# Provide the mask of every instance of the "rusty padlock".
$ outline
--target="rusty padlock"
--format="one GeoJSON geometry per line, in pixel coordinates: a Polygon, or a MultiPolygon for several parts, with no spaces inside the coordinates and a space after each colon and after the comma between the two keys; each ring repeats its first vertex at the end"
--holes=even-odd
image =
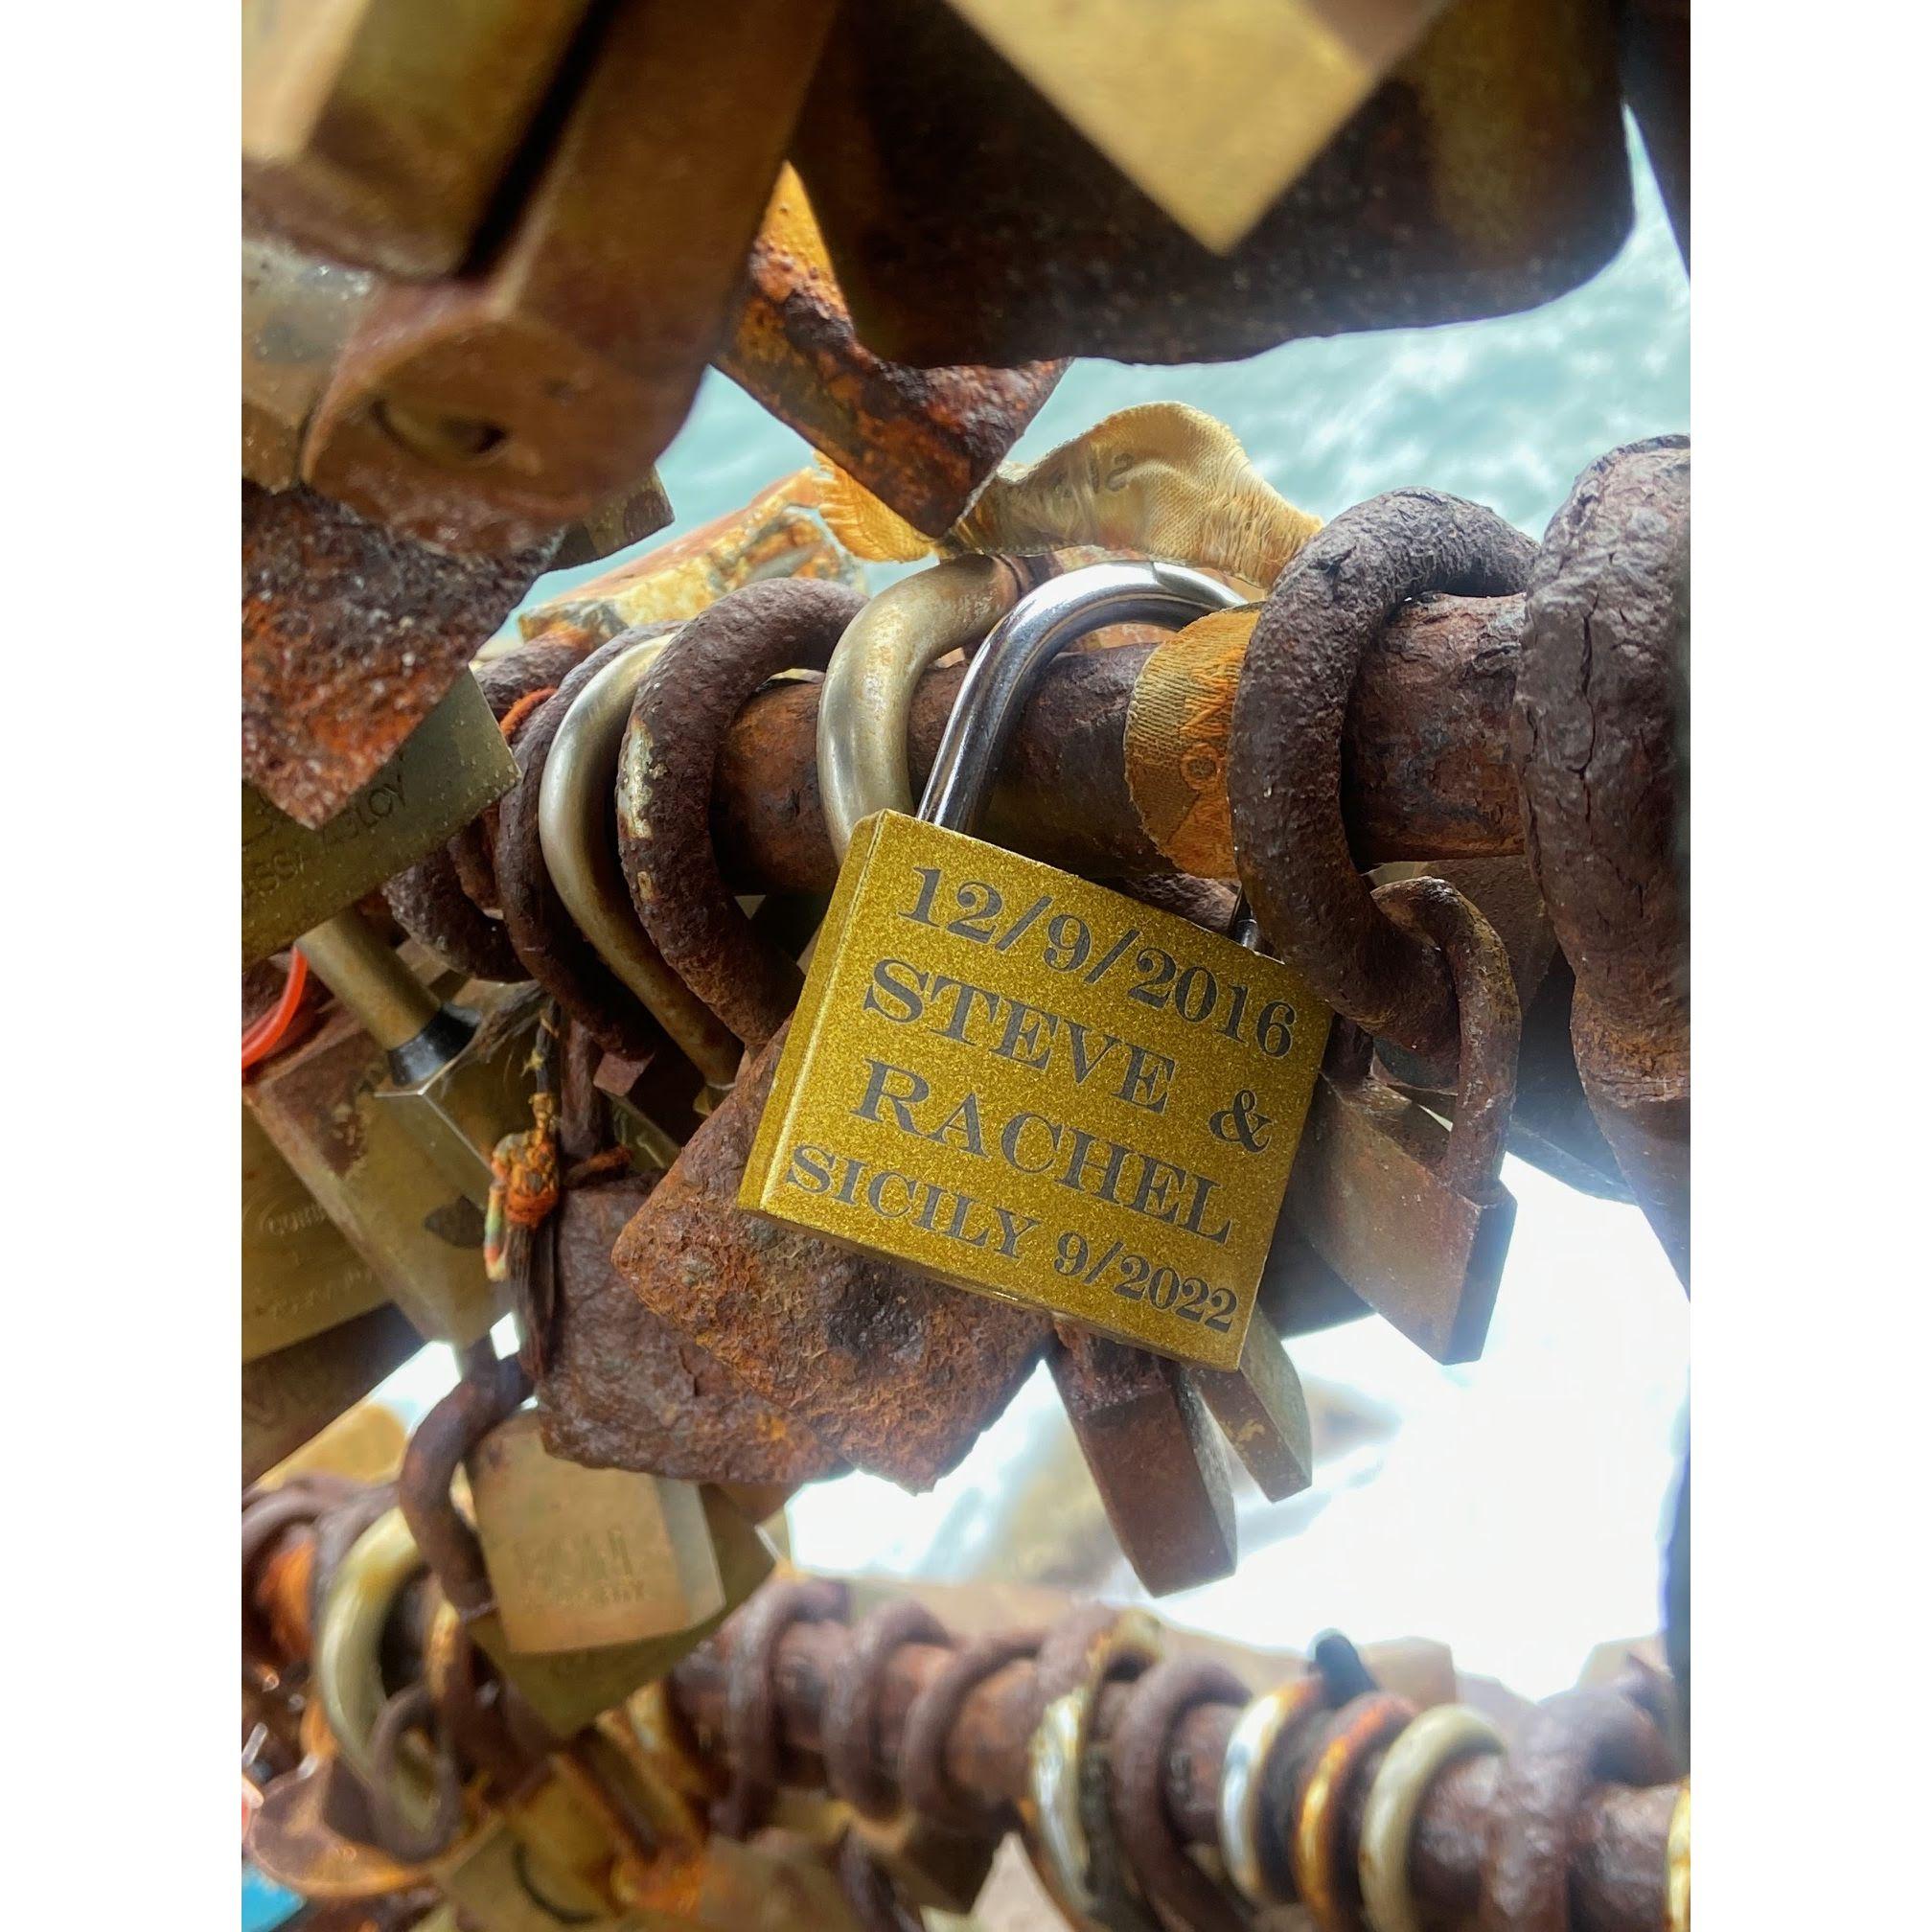
{"type": "MultiPolygon", "coordinates": [[[[772,1553],[753,1526],[714,1488],[700,1492],[704,1531],[721,1589],[718,1608],[696,1606],[683,1626],[633,1642],[544,1652],[513,1650],[478,1533],[459,1511],[449,1487],[460,1463],[482,1447],[494,1430],[514,1416],[529,1388],[521,1364],[511,1358],[473,1370],[425,1415],[410,1441],[398,1486],[401,1506],[423,1554],[472,1636],[556,1736],[564,1738],[664,1671],[704,1638],[770,1572],[772,1553]]],[[[604,1472],[581,1471],[586,1479],[600,1480],[604,1472]]],[[[559,1472],[574,1467],[552,1459],[559,1472]]]]}
{"type": "Polygon", "coordinates": [[[1424,876],[1376,888],[1374,903],[1407,932],[1441,947],[1455,979],[1460,1025],[1459,1075],[1454,1125],[1447,1126],[1374,1074],[1369,1036],[1350,1025],[1338,1025],[1289,1187],[1286,1211],[1321,1258],[1392,1323],[1439,1363],[1466,1362],[1481,1355],[1515,1217],[1515,1201],[1498,1180],[1512,1098],[1520,1016],[1506,950],[1479,912],[1447,882],[1424,876]]]}
{"type": "Polygon", "coordinates": [[[1524,587],[1535,546],[1490,511],[1438,492],[1400,489],[1344,512],[1312,540],[1279,577],[1253,632],[1240,673],[1229,741],[1229,801],[1239,877],[1266,936],[1364,1036],[1338,1028],[1288,1192],[1287,1215],[1314,1251],[1358,1294],[1439,1361],[1468,1361],[1482,1349],[1515,1207],[1496,1179],[1510,1112],[1521,1020],[1508,954],[1491,928],[1451,885],[1425,876],[1371,889],[1355,863],[1341,813],[1341,738],[1357,669],[1369,643],[1409,600],[1434,592],[1496,596],[1524,587]],[[1460,1063],[1455,1132],[1373,1075],[1367,1032],[1432,1060],[1456,1050],[1460,1063]]]}
{"type": "Polygon", "coordinates": [[[698,1131],[620,1239],[613,1260],[645,1303],[853,1463],[914,1488],[928,1486],[957,1461],[1031,1369],[1046,1339],[1044,1322],[977,1304],[926,1278],[745,1213],[737,1203],[747,1159],[782,1047],[783,1025],[800,980],[790,955],[761,945],[719,876],[707,811],[718,748],[735,712],[769,678],[797,666],[822,665],[861,601],[839,586],[796,582],[757,584],[732,593],[685,626],[638,687],[620,776],[619,816],[629,883],[641,918],[668,961],[757,1055],[698,1131]]]}
{"type": "Polygon", "coordinates": [[[691,1481],[796,1485],[839,1469],[840,1457],[793,1415],[759,1397],[740,1378],[642,1302],[611,1264],[611,1252],[626,1224],[641,1209],[656,1180],[651,1176],[570,1188],[557,1210],[557,1307],[545,1345],[538,1391],[545,1444],[555,1453],[590,1467],[640,1470],[691,1481]]]}

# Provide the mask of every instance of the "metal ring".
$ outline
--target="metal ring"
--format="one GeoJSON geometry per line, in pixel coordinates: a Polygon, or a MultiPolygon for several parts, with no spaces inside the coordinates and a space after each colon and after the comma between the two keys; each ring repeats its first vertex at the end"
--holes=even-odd
{"type": "Polygon", "coordinates": [[[526,972],[608,1050],[632,1058],[646,1058],[663,1046],[665,1032],[650,1010],[611,970],[568,912],[551,879],[541,847],[539,820],[543,773],[558,733],[579,695],[610,661],[672,626],[647,626],[619,633],[581,660],[531,718],[513,747],[519,779],[499,803],[494,850],[495,878],[503,918],[526,972]]]}
{"type": "Polygon", "coordinates": [[[968,1697],[983,1682],[1011,1664],[1036,1655],[1042,1643],[1042,1632],[1031,1629],[986,1634],[960,1646],[911,1702],[902,1735],[899,1772],[901,1789],[908,1806],[932,1819],[969,1831],[982,1830],[988,1824],[988,1811],[965,1800],[946,1774],[944,1759],[947,1740],[968,1697]]]}
{"type": "Polygon", "coordinates": [[[640,920],[670,965],[738,1038],[755,1052],[778,1029],[797,1000],[802,978],[794,958],[756,934],[723,880],[711,833],[710,807],[719,750],[737,712],[771,678],[789,670],[822,667],[863,602],[856,591],[824,580],[789,579],[755,583],[732,591],[687,623],[657,658],[637,687],[620,754],[616,792],[618,835],[626,883],[640,920]]]}
{"type": "Polygon", "coordinates": [[[1137,1895],[1117,1846],[1108,1796],[1105,1760],[1092,1751],[1094,1714],[1100,1691],[1111,1677],[1124,1669],[1144,1670],[1161,1660],[1163,1631],[1156,1621],[1141,1610],[1077,1612],[1050,1635],[1041,1653],[1041,1676],[1046,1699],[1028,1747],[1028,1798],[1023,1811],[1028,1845],[1049,1892],[1070,1918],[1102,1924],[1110,1932],[1160,1932],[1137,1895]]]}
{"type": "Polygon", "coordinates": [[[1351,853],[1342,814],[1341,745],[1346,709],[1361,659],[1403,603],[1432,591],[1495,596],[1524,589],[1537,546],[1486,509],[1432,491],[1400,489],[1346,511],[1318,534],[1282,572],[1256,622],[1241,667],[1228,743],[1228,791],[1238,875],[1267,938],[1335,1011],[1425,1057],[1445,1056],[1455,1046],[1456,1006],[1448,971],[1435,951],[1394,926],[1378,911],[1351,853]]]}
{"type": "Polygon", "coordinates": [[[1108,563],[1074,570],[1027,593],[992,630],[961,682],[921,799],[919,816],[953,830],[972,833],[981,814],[996,767],[1027,698],[1047,663],[1065,647],[1096,631],[1119,623],[1164,624],[1178,629],[1207,611],[1238,608],[1244,597],[1198,571],[1162,563],[1108,563]]]}
{"type": "Polygon", "coordinates": [[[1409,1882],[1408,1862],[1416,1816],[1431,1785],[1445,1768],[1470,1756],[1504,1751],[1503,1736],[1484,1714],[1464,1705],[1444,1705],[1423,1711],[1392,1744],[1372,1781],[1362,1811],[1357,1859],[1365,1914],[1374,1932],[1423,1932],[1422,1920],[1409,1882]]]}
{"type": "MultiPolygon", "coordinates": [[[[316,1697],[342,1760],[366,1786],[374,1786],[381,1769],[373,1751],[373,1736],[385,1701],[379,1652],[385,1624],[402,1590],[426,1565],[400,1508],[392,1507],[357,1539],[341,1563],[328,1596],[316,1632],[312,1667],[316,1697]]],[[[404,1760],[391,1785],[400,1817],[411,1830],[426,1830],[435,1816],[435,1794],[424,1767],[404,1760]]]]}
{"type": "Polygon", "coordinates": [[[1049,560],[974,555],[951,559],[900,581],[875,595],[842,633],[827,666],[817,712],[816,770],[825,821],[835,856],[842,863],[858,822],[881,809],[913,813],[908,747],[912,695],[924,672],[947,653],[980,641],[1052,567],[1049,560]]]}
{"type": "Polygon", "coordinates": [[[1683,1783],[1672,1811],[1667,1841],[1667,1932],[1690,1932],[1690,1786],[1688,1778],[1683,1783]]]}
{"type": "Polygon", "coordinates": [[[880,1762],[877,1730],[878,1709],[886,1669],[893,1651],[912,1643],[944,1648],[951,1639],[936,1616],[915,1598],[904,1598],[888,1601],[851,1629],[848,1646],[830,1671],[820,1727],[820,1748],[831,1792],[862,1817],[883,1820],[895,1809],[892,1782],[880,1762]]]}
{"type": "Polygon", "coordinates": [[[769,1585],[739,1614],[727,1674],[724,1742],[732,1763],[732,1783],[714,1809],[714,1826],[723,1835],[742,1839],[757,1827],[783,1779],[782,1743],[773,1677],[779,1641],[794,1622],[826,1622],[843,1617],[848,1603],[847,1585],[835,1579],[809,1577],[769,1585]]]}
{"type": "Polygon", "coordinates": [[[666,635],[645,636],[603,665],[578,692],[559,726],[542,766],[537,822],[545,868],[567,912],[612,973],[634,994],[713,1085],[728,1086],[736,1074],[740,1049],[735,1037],[673,970],[638,923],[616,851],[612,804],[623,740],[636,688],[670,640],[666,635]]]}
{"type": "Polygon", "coordinates": [[[1247,1686],[1226,1666],[1206,1658],[1176,1657],[1157,1665],[1136,1684],[1109,1739],[1115,1814],[1127,1846],[1130,1864],[1145,1897],[1162,1918],[1187,1925],[1189,1932],[1242,1932],[1243,1920],[1225,1893],[1193,1860],[1176,1834],[1166,1805],[1163,1774],[1170,1743],[1182,1719],[1204,1702],[1241,1707],[1248,1695],[1247,1686]]]}
{"type": "Polygon", "coordinates": [[[883,1868],[858,1831],[848,1828],[840,1837],[836,1859],[836,1872],[849,1907],[862,1932],[925,1932],[924,1916],[902,1899],[889,1874],[883,1868]]]}
{"type": "Polygon", "coordinates": [[[1484,1924],[1494,1932],[1568,1932],[1571,1822],[1587,1789],[1605,1781],[1645,1785],[1674,1782],[1677,1770],[1665,1736],[1649,1714],[1619,1691],[1595,1687],[1560,1693],[1530,1712],[1499,1773],[1493,1806],[1494,1820],[1484,1877],[1484,1924]]]}
{"type": "Polygon", "coordinates": [[[1368,1754],[1392,1742],[1415,1715],[1414,1705],[1388,1692],[1373,1692],[1353,1701],[1337,1714],[1304,1780],[1295,1820],[1293,1860],[1297,1886],[1304,1906],[1322,1932],[1358,1932],[1362,1917],[1346,1889],[1353,1873],[1342,1855],[1344,1810],[1350,1786],[1368,1754]]]}
{"type": "Polygon", "coordinates": [[[431,1748],[433,1808],[427,1822],[420,1828],[412,1824],[397,1795],[406,1760],[402,1756],[406,1732],[424,1727],[436,1711],[428,1685],[419,1681],[397,1691],[382,1705],[371,1733],[370,1749],[375,1774],[367,1784],[370,1817],[384,1849],[405,1863],[424,1863],[440,1857],[449,1850],[464,1827],[464,1808],[461,1782],[449,1738],[439,1731],[431,1748]]]}
{"type": "Polygon", "coordinates": [[[1312,1672],[1253,1699],[1237,1721],[1224,1755],[1218,1800],[1218,1839],[1223,1864],[1232,1885],[1257,1910],[1291,1902],[1295,1897],[1292,1871],[1269,1828],[1264,1797],[1277,1755],[1290,1748],[1327,1703],[1323,1679],[1312,1672]]]}

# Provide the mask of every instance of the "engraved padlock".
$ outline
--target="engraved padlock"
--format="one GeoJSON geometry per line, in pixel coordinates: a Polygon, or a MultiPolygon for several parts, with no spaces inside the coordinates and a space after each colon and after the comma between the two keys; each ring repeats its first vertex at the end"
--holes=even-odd
{"type": "MultiPolygon", "coordinates": [[[[667,1629],[661,1600],[651,1608],[658,1633],[627,1641],[580,1644],[567,1649],[519,1650],[512,1643],[498,1601],[498,1582],[475,1530],[459,1511],[450,1486],[458,1466],[483,1447],[494,1430],[514,1417],[529,1388],[521,1364],[512,1358],[473,1370],[424,1416],[411,1439],[398,1485],[400,1503],[424,1555],[472,1638],[557,1736],[565,1737],[665,1671],[707,1636],[770,1573],[772,1553],[755,1528],[720,1493],[707,1485],[695,1490],[709,1570],[694,1555],[689,1565],[698,1586],[714,1576],[717,1586],[690,1598],[688,1621],[667,1629]]],[[[570,1471],[589,1481],[631,1483],[646,1497],[657,1479],[622,1472],[582,1470],[558,1460],[549,1480],[570,1471]]],[[[687,1552],[693,1539],[687,1523],[683,1532],[687,1552]]],[[[531,1576],[528,1583],[540,1590],[541,1576],[531,1576]]]]}
{"type": "MultiPolygon", "coordinates": [[[[1236,1561],[1234,1508],[1224,1458],[1203,1414],[1205,1382],[1240,1420],[1244,1454],[1256,1444],[1255,1404],[1242,1371],[1195,1370],[1071,1328],[1057,1337],[1047,1359],[1066,1412],[1116,1539],[1142,1584],[1156,1596],[1230,1575],[1236,1561]]],[[[911,802],[908,729],[912,694],[923,672],[947,650],[974,642],[1012,609],[1029,577],[1044,583],[1047,562],[978,557],[942,564],[880,593],[843,633],[827,669],[818,713],[818,768],[829,833],[842,862],[859,823],[880,810],[902,810],[911,802]]],[[[1264,1354],[1273,1332],[1257,1308],[1242,1358],[1264,1354]]]]}
{"type": "Polygon", "coordinates": [[[1424,876],[1383,886],[1373,893],[1376,906],[1411,932],[1440,947],[1455,981],[1460,1037],[1455,1123],[1448,1127],[1374,1072],[1372,1040],[1353,1025],[1339,1028],[1322,1070],[1302,1148],[1290,1182],[1286,1211],[1311,1248],[1348,1286],[1438,1363],[1474,1361],[1482,1352],[1513,1226],[1516,1203],[1498,1179],[1513,1097],[1521,1016],[1506,948],[1481,913],[1447,881],[1424,876]]]}
{"type": "Polygon", "coordinates": [[[747,1165],[741,1205],[979,1292],[1021,1302],[1160,1353],[1227,1370],[1236,1367],[1327,1030],[1327,1011],[1298,973],[1198,927],[969,836],[998,756],[1041,669],[1066,644],[1113,623],[1179,624],[1240,599],[1203,574],[1162,564],[1102,564],[1031,590],[994,630],[964,679],[915,819],[888,811],[869,818],[853,839],[747,1165]]]}

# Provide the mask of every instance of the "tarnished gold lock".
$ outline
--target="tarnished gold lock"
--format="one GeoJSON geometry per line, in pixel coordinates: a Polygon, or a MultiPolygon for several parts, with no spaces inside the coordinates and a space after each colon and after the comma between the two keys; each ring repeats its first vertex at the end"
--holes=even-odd
{"type": "Polygon", "coordinates": [[[463,1007],[444,1006],[365,926],[330,922],[336,948],[316,947],[328,963],[313,962],[354,1010],[335,1013],[311,1038],[271,1063],[242,1089],[244,1107],[422,1335],[464,1346],[481,1338],[507,1309],[507,1296],[486,1277],[481,1248],[494,1138],[525,1121],[532,1077],[526,1063],[538,1011],[507,988],[475,982],[463,989],[463,1007]]]}
{"type": "Polygon", "coordinates": [[[543,1654],[626,1644],[681,1630],[716,1615],[724,1606],[724,1589],[698,1485],[623,1470],[588,1468],[552,1456],[542,1447],[537,1412],[525,1409],[502,1423],[472,1452],[468,1464],[475,1522],[507,1642],[517,1654],[543,1654]]]}
{"type": "MultiPolygon", "coordinates": [[[[770,1574],[773,1554],[754,1525],[714,1487],[700,1484],[696,1494],[718,1584],[716,1599],[693,1598],[688,1622],[630,1641],[528,1652],[513,1646],[498,1599],[498,1585],[476,1531],[457,1507],[450,1486],[458,1465],[480,1449],[494,1430],[514,1416],[530,1385],[514,1357],[469,1376],[431,1409],[413,1435],[398,1484],[399,1502],[424,1556],[474,1640],[557,1737],[567,1737],[664,1673],[706,1638],[770,1574]]],[[[653,1479],[563,1465],[559,1468],[584,1477],[616,1475],[647,1486],[653,1479]]]]}
{"type": "Polygon", "coordinates": [[[308,1340],[383,1304],[387,1291],[366,1261],[358,1256],[244,1107],[242,1116],[242,1358],[244,1364],[308,1340]]]}
{"type": "Polygon", "coordinates": [[[1236,1367],[1326,1035],[1329,1013],[1297,972],[1187,922],[967,836],[1000,751],[1038,672],[1065,644],[1113,623],[1179,624],[1239,600],[1213,580],[1175,565],[1110,564],[1073,572],[1030,592],[993,629],[963,683],[915,819],[888,811],[867,819],[853,838],[746,1171],[740,1205],[913,1265],[965,1288],[1046,1307],[1077,1323],[1170,1356],[1222,1369],[1236,1367]]]}

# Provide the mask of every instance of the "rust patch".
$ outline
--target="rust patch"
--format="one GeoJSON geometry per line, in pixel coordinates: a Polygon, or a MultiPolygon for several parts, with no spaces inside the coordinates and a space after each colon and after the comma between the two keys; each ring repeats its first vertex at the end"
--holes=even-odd
{"type": "Polygon", "coordinates": [[[643,1304],[611,1264],[611,1249],[651,1191],[653,1177],[569,1190],[559,1212],[557,1263],[560,1304],[549,1343],[550,1358],[539,1384],[544,1445],[551,1453],[592,1467],[615,1467],[690,1481],[798,1484],[831,1474],[840,1467],[838,1456],[794,1418],[755,1395],[728,1368],[643,1304]]]}
{"type": "Polygon", "coordinates": [[[956,1464],[1030,1372],[1046,1341],[1046,1322],[1030,1312],[1003,1306],[748,1213],[737,1207],[737,1192],[786,1036],[782,1027],[690,1140],[617,1244],[614,1264],[645,1303],[741,1376],[760,1396],[794,1414],[854,1464],[913,1489],[925,1489],[956,1464]]]}
{"type": "Polygon", "coordinates": [[[271,493],[245,481],[242,486],[242,725],[243,777],[298,823],[314,830],[342,809],[453,685],[458,675],[547,564],[550,543],[492,559],[454,556],[386,529],[304,488],[271,493]]]}

